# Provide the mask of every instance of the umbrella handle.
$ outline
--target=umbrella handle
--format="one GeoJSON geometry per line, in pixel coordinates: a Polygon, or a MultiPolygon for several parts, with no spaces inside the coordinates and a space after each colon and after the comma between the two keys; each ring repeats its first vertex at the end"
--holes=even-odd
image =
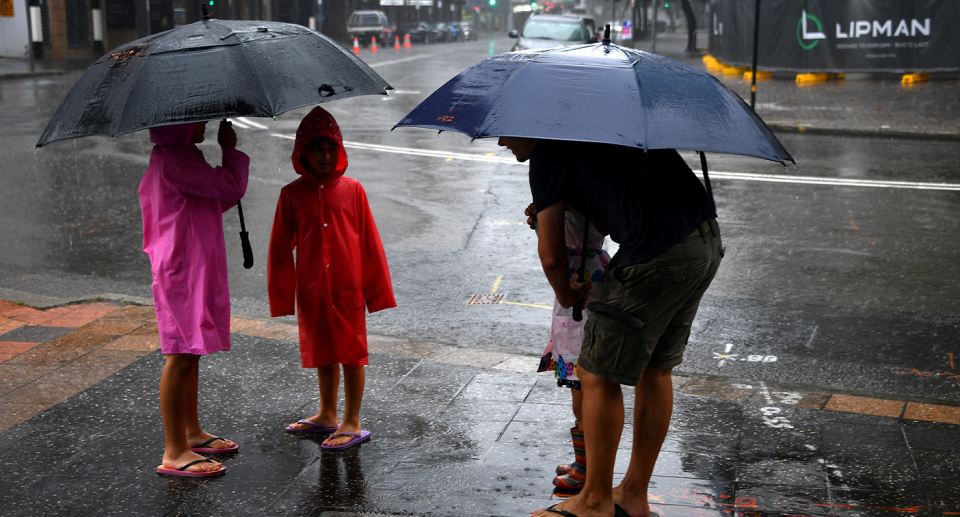
{"type": "MultiPolygon", "coordinates": [[[[585,218],[584,223],[584,230],[581,249],[580,265],[577,271],[577,281],[581,283],[585,281],[585,270],[587,250],[587,242],[589,235],[589,218],[585,218]]],[[[578,322],[582,321],[583,317],[582,313],[583,309],[582,303],[579,301],[573,305],[573,319],[578,322]]]]}
{"type": "Polygon", "coordinates": [[[242,250],[244,261],[242,266],[246,269],[250,269],[254,264],[254,260],[252,250],[249,239],[248,233],[245,229],[241,200],[237,200],[237,205],[241,226],[241,230],[240,234],[242,250]]]}

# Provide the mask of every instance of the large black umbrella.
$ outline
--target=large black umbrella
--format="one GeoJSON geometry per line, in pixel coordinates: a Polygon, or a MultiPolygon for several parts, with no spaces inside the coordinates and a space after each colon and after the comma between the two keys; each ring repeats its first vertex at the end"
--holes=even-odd
{"type": "Polygon", "coordinates": [[[64,99],[37,143],[37,148],[58,140],[101,134],[115,137],[145,128],[242,116],[272,117],[294,108],[361,95],[386,94],[392,87],[356,56],[327,37],[302,26],[277,22],[205,20],[136,40],[111,51],[88,68],[64,99]]]}
{"type": "MultiPolygon", "coordinates": [[[[88,68],[64,99],[38,141],[37,148],[58,140],[101,134],[115,137],[145,128],[242,116],[271,117],[299,107],[362,95],[385,94],[392,87],[356,56],[325,36],[299,25],[260,21],[222,21],[205,17],[202,21],[139,39],[112,50],[88,68]]],[[[243,220],[242,206],[238,201],[245,268],[253,267],[253,258],[243,220]]]]}

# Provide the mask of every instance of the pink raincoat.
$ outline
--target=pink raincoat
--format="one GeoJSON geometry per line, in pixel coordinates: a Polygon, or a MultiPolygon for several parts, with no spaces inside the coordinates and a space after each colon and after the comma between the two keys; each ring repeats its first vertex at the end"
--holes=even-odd
{"type": "Polygon", "coordinates": [[[162,352],[166,354],[187,354],[202,355],[230,349],[230,306],[222,213],[235,205],[247,188],[249,159],[244,153],[231,148],[223,148],[223,166],[214,168],[207,164],[202,153],[191,141],[196,123],[150,128],[150,139],[155,144],[148,168],[139,186],[139,195],[143,216],[144,250],[151,260],[153,279],[153,291],[162,352]]]}
{"type": "Polygon", "coordinates": [[[292,157],[295,170],[301,177],[283,188],[279,199],[270,241],[268,260],[268,287],[271,316],[293,315],[295,307],[298,318],[302,366],[309,369],[335,363],[358,366],[368,364],[365,307],[371,313],[396,306],[385,253],[363,188],[357,180],[343,175],[348,163],[338,125],[332,116],[318,106],[302,121],[297,133],[292,157]],[[301,154],[306,144],[318,137],[328,137],[339,145],[339,157],[336,169],[322,184],[301,163],[301,154]]]}

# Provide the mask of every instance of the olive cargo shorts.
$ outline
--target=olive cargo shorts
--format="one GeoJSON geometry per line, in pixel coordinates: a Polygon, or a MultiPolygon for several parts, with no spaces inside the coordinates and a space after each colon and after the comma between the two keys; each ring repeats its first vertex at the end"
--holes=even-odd
{"type": "Polygon", "coordinates": [[[597,285],[589,306],[590,314],[584,330],[584,339],[578,367],[603,378],[625,385],[636,386],[645,368],[670,369],[680,364],[701,298],[715,276],[724,253],[716,220],[711,220],[704,223],[688,237],[659,256],[644,263],[627,266],[617,266],[614,259],[597,285]]]}

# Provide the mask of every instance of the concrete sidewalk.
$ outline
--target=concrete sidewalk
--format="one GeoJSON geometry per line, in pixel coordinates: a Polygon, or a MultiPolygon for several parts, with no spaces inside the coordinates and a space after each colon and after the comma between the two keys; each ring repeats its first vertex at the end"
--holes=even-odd
{"type": "MultiPolygon", "coordinates": [[[[554,467],[571,459],[569,395],[547,374],[534,374],[537,358],[472,350],[372,336],[362,421],[373,441],[345,452],[321,452],[318,439],[287,436],[284,425],[317,411],[315,373],[300,368],[296,326],[250,318],[232,319],[233,351],[205,357],[201,364],[201,415],[206,428],[240,443],[240,453],[223,458],[229,473],[206,481],[162,478],[154,474],[164,446],[156,391],[163,362],[152,307],[102,301],[41,309],[0,301],[0,432],[0,505],[3,515],[241,515],[252,514],[341,515],[335,512],[430,515],[528,515],[531,510],[556,502],[551,481],[554,467]]],[[[788,389],[759,382],[675,376],[676,409],[650,492],[656,511],[665,516],[878,515],[958,515],[960,505],[960,407],[788,389]]],[[[624,430],[616,471],[618,478],[626,471],[632,428],[624,430]]]]}

